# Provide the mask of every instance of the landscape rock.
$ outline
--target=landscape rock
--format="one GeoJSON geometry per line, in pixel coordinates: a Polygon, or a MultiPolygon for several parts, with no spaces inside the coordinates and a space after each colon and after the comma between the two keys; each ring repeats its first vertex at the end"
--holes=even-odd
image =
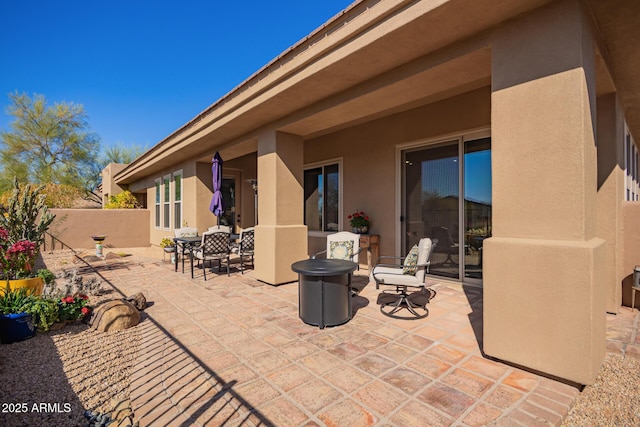
{"type": "Polygon", "coordinates": [[[137,325],[140,321],[140,313],[136,306],[130,302],[125,300],[113,300],[100,305],[94,309],[89,322],[92,328],[102,332],[119,331],[130,328],[137,325]]]}
{"type": "Polygon", "coordinates": [[[140,292],[136,294],[128,297],[127,301],[131,302],[137,309],[141,311],[145,309],[147,305],[146,297],[140,292]]]}

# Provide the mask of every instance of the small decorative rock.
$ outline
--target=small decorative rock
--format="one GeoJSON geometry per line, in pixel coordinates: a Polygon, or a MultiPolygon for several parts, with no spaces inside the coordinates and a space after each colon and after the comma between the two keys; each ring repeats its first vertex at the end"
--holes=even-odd
{"type": "Polygon", "coordinates": [[[91,316],[89,323],[93,329],[103,332],[124,330],[137,325],[140,321],[140,313],[136,307],[130,302],[125,300],[113,300],[100,305],[96,307],[91,316]]]}
{"type": "Polygon", "coordinates": [[[128,296],[127,301],[131,302],[137,309],[141,311],[145,309],[147,305],[147,302],[145,297],[142,293],[138,293],[129,297],[128,296]]]}

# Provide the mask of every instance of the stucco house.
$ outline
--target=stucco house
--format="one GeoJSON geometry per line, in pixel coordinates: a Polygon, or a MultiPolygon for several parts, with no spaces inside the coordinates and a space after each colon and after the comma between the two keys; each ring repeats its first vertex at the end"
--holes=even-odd
{"type": "Polygon", "coordinates": [[[420,237],[438,234],[450,237],[451,258],[433,262],[432,277],[484,287],[484,351],[487,355],[578,383],[593,383],[605,353],[605,313],[620,310],[622,282],[628,274],[622,259],[624,205],[638,199],[638,156],[634,139],[640,136],[640,52],[637,25],[640,20],[640,2],[624,0],[358,0],[128,165],[115,168],[102,186],[108,195],[127,188],[138,196],[150,214],[151,245],[184,224],[204,230],[218,221],[208,209],[212,194],[211,159],[217,150],[224,160],[225,221],[238,227],[256,226],[255,277],[274,286],[298,279],[290,265],[323,246],[327,233],[350,228],[346,216],[359,209],[372,217],[371,233],[380,235],[380,254],[401,255],[420,237]]]}

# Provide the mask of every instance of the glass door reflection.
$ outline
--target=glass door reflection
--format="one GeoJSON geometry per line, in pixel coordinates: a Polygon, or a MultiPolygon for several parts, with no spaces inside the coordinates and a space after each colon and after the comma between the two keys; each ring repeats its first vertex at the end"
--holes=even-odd
{"type": "Polygon", "coordinates": [[[483,241],[491,236],[492,212],[492,196],[491,191],[492,187],[491,166],[491,138],[484,138],[464,142],[464,254],[464,279],[482,279],[483,241]]]}
{"type": "Polygon", "coordinates": [[[482,283],[483,241],[491,236],[492,209],[491,188],[491,139],[487,137],[467,141],[462,138],[436,145],[403,151],[403,172],[402,176],[403,198],[402,213],[403,251],[405,255],[422,237],[430,237],[435,244],[431,254],[430,275],[459,279],[472,283],[482,283]]]}
{"type": "Polygon", "coordinates": [[[459,165],[458,140],[435,147],[425,148],[405,152],[404,159],[404,251],[405,255],[422,237],[429,237],[437,243],[432,252],[430,274],[456,279],[460,279],[459,229],[459,165]]]}

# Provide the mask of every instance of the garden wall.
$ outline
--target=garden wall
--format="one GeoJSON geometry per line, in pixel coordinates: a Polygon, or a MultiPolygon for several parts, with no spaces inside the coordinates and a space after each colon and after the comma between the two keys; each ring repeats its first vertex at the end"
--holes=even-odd
{"type": "MultiPolygon", "coordinates": [[[[50,212],[57,216],[49,229],[49,233],[56,237],[61,242],[56,242],[53,249],[62,249],[61,241],[66,246],[75,249],[96,247],[91,235],[106,235],[107,237],[103,244],[106,249],[110,247],[117,248],[146,247],[150,246],[150,212],[145,209],[50,209],[50,212]]],[[[51,237],[47,236],[45,244],[47,249],[51,249],[51,237]]]]}

